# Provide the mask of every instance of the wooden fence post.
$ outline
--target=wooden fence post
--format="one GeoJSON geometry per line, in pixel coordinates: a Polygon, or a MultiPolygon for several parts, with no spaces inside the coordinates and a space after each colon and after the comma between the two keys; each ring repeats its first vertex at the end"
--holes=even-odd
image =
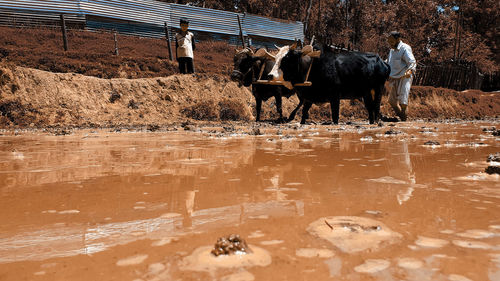
{"type": "Polygon", "coordinates": [[[119,54],[117,39],[117,34],[115,30],[114,33],[114,38],[115,48],[115,52],[114,52],[117,57],[119,54]]]}
{"type": "Polygon", "coordinates": [[[238,14],[237,16],[240,32],[240,37],[242,44],[243,48],[247,48],[246,47],[243,34],[242,29],[240,18],[240,17],[238,14]]]}
{"type": "Polygon", "coordinates": [[[173,55],[171,45],[170,36],[168,28],[167,22],[164,22],[165,35],[166,37],[170,60],[173,61],[173,55]]]}
{"type": "Polygon", "coordinates": [[[60,17],[61,26],[62,30],[63,42],[64,51],[66,51],[68,50],[68,46],[67,37],[65,21],[64,14],[61,14],[60,17]]]}

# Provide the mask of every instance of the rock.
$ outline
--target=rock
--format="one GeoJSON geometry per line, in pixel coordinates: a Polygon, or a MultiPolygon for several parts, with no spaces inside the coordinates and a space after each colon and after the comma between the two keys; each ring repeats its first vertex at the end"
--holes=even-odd
{"type": "Polygon", "coordinates": [[[485,170],[486,173],[491,175],[492,174],[499,174],[500,176],[500,166],[488,166],[485,170]]]}
{"type": "Polygon", "coordinates": [[[121,97],[121,95],[120,94],[116,92],[112,92],[111,97],[110,95],[109,101],[110,103],[114,103],[115,101],[120,99],[121,97]]]}
{"type": "Polygon", "coordinates": [[[500,153],[496,153],[494,154],[490,154],[487,159],[487,162],[500,162],[500,153]]]}
{"type": "Polygon", "coordinates": [[[436,141],[431,140],[426,142],[425,141],[424,145],[428,145],[432,146],[437,145],[435,146],[440,145],[440,143],[436,141]]]}
{"type": "Polygon", "coordinates": [[[246,241],[236,234],[232,234],[226,237],[219,237],[211,253],[216,256],[223,255],[231,255],[237,253],[252,253],[251,249],[247,245],[246,241]]]}
{"type": "Polygon", "coordinates": [[[400,131],[398,131],[396,130],[391,129],[387,131],[386,130],[385,135],[395,135],[403,133],[400,131]]]}
{"type": "Polygon", "coordinates": [[[147,126],[147,130],[151,131],[152,132],[156,131],[160,129],[160,126],[156,124],[151,124],[147,126]]]}
{"type": "Polygon", "coordinates": [[[134,99],[133,99],[129,100],[129,102],[128,107],[134,109],[138,109],[139,107],[138,108],[138,103],[135,102],[134,99]]]}

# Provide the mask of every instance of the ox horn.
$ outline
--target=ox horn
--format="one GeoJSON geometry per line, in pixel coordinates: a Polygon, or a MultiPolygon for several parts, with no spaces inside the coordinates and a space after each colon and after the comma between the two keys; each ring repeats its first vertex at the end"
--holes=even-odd
{"type": "Polygon", "coordinates": [[[276,58],[276,57],[268,52],[267,51],[265,48],[261,48],[255,52],[254,56],[259,57],[266,57],[272,60],[275,60],[276,58]]]}

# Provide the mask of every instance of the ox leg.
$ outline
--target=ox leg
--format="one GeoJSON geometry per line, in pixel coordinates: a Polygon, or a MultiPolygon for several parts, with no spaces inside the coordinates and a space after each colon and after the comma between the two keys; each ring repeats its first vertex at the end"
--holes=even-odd
{"type": "Polygon", "coordinates": [[[292,122],[290,121],[294,120],[295,116],[297,112],[304,103],[304,99],[300,98],[299,99],[299,103],[296,107],[291,113],[287,121],[288,122],[292,122]]]}
{"type": "Polygon", "coordinates": [[[275,95],[275,97],[276,107],[279,115],[279,119],[276,121],[279,123],[283,123],[284,121],[283,115],[282,112],[282,99],[281,95],[275,95]]]}
{"type": "Polygon", "coordinates": [[[333,98],[330,101],[331,109],[332,121],[334,124],[338,124],[339,118],[340,99],[338,96],[333,98]]]}
{"type": "Polygon", "coordinates": [[[374,118],[374,122],[378,122],[380,118],[380,108],[382,96],[382,91],[383,91],[385,87],[383,83],[381,86],[375,89],[375,95],[373,104],[374,118]]]}
{"type": "Polygon", "coordinates": [[[369,122],[370,124],[374,124],[374,114],[375,114],[374,110],[373,101],[371,95],[365,95],[363,99],[364,100],[365,108],[367,109],[369,122]]]}
{"type": "Polygon", "coordinates": [[[260,122],[260,118],[262,103],[262,99],[256,97],[256,121],[259,122],[260,122]]]}
{"type": "Polygon", "coordinates": [[[310,108],[312,105],[312,103],[308,101],[307,100],[304,104],[302,114],[301,124],[305,124],[307,119],[309,118],[308,112],[310,108]]]}

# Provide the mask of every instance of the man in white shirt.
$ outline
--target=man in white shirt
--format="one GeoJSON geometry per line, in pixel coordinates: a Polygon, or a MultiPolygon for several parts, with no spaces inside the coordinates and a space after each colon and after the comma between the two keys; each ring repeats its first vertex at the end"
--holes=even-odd
{"type": "Polygon", "coordinates": [[[416,70],[416,61],[409,45],[401,41],[401,34],[395,30],[389,33],[387,40],[391,48],[387,61],[391,68],[391,71],[389,79],[390,91],[389,98],[389,102],[396,114],[402,121],[406,121],[407,115],[408,100],[412,81],[416,70]]]}
{"type": "Polygon", "coordinates": [[[181,74],[190,73],[194,73],[193,52],[195,48],[195,42],[193,33],[188,31],[189,22],[186,18],[181,18],[180,23],[181,31],[175,35],[176,41],[176,52],[177,60],[179,64],[179,70],[181,74]]]}

